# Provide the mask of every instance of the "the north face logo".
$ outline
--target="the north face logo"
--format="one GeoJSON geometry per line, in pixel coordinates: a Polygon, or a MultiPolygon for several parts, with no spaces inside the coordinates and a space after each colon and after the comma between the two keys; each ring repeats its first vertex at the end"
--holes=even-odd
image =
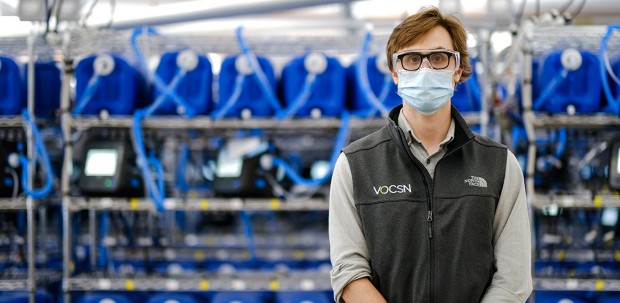
{"type": "Polygon", "coordinates": [[[481,187],[486,188],[487,186],[487,181],[481,177],[471,176],[471,178],[469,179],[464,180],[465,183],[467,183],[471,186],[481,187]]]}

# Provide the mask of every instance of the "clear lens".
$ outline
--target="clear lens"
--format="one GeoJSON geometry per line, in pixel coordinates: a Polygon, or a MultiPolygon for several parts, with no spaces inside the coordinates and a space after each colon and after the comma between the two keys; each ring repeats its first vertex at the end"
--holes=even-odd
{"type": "Polygon", "coordinates": [[[449,68],[453,57],[454,59],[456,68],[458,68],[458,61],[459,59],[458,52],[447,51],[443,50],[436,50],[434,51],[409,51],[398,53],[394,55],[394,65],[397,69],[400,67],[405,70],[412,71],[418,70],[423,64],[425,58],[432,69],[440,69],[438,70],[449,68]]]}

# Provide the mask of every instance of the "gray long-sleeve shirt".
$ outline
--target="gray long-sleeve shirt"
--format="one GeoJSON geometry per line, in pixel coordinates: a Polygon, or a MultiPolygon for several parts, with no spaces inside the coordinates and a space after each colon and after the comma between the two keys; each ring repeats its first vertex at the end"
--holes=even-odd
{"type": "MultiPolygon", "coordinates": [[[[532,291],[530,226],[522,171],[514,155],[508,150],[504,185],[498,202],[493,224],[493,239],[495,263],[497,269],[491,284],[482,300],[482,303],[525,302],[532,291]]],[[[329,217],[330,254],[333,267],[331,274],[331,280],[336,302],[341,302],[342,291],[347,284],[357,279],[371,276],[368,250],[361,227],[361,221],[354,204],[352,177],[348,161],[345,155],[341,154],[335,166],[330,190],[329,217]]],[[[432,177],[437,162],[445,155],[445,146],[454,137],[454,121],[452,121],[448,134],[436,153],[429,155],[420,142],[415,137],[402,112],[397,123],[405,131],[408,143],[413,153],[426,168],[432,177]]]]}

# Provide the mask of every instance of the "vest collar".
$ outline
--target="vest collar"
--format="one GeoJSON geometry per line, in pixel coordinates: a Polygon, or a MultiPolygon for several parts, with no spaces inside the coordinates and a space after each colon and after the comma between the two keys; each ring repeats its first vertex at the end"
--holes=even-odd
{"type": "MultiPolygon", "coordinates": [[[[449,152],[456,149],[460,147],[466,143],[474,137],[474,134],[454,105],[451,105],[451,115],[455,123],[455,131],[454,138],[447,146],[447,151],[449,152]]],[[[401,131],[398,125],[398,117],[400,113],[402,108],[402,103],[392,109],[389,115],[390,131],[392,134],[393,138],[400,142],[401,141],[401,137],[399,133],[401,131]]],[[[406,141],[405,144],[406,147],[406,141]]]]}

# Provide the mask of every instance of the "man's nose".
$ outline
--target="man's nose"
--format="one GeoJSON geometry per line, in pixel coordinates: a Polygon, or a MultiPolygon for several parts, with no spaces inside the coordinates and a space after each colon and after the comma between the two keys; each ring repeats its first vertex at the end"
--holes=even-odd
{"type": "Polygon", "coordinates": [[[426,57],[422,59],[422,62],[420,68],[423,68],[432,69],[431,64],[430,66],[430,61],[426,57]]]}

